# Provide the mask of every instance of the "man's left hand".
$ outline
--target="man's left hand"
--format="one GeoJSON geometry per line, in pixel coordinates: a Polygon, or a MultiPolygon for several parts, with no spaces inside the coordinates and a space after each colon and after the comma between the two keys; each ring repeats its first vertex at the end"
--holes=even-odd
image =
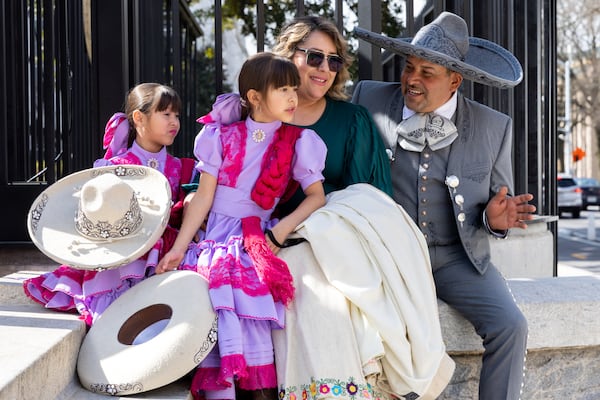
{"type": "Polygon", "coordinates": [[[533,195],[528,193],[512,196],[508,196],[508,188],[504,185],[490,200],[486,207],[486,214],[488,223],[490,228],[497,231],[503,231],[512,228],[527,228],[527,224],[523,221],[532,220],[534,217],[533,213],[537,210],[535,206],[527,203],[533,199],[533,195]]]}

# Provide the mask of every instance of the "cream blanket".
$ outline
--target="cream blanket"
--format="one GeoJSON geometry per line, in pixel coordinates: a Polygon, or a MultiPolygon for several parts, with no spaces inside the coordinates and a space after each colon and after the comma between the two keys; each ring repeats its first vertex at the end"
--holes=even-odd
{"type": "Polygon", "coordinates": [[[295,280],[296,296],[286,314],[286,329],[273,332],[279,388],[291,400],[304,398],[369,399],[396,397],[411,399],[435,399],[450,381],[455,363],[447,356],[440,329],[436,297],[427,247],[422,234],[402,208],[382,192],[367,184],[356,184],[328,196],[328,202],[298,227],[297,233],[310,242],[279,251],[279,255],[287,262],[295,280]]]}

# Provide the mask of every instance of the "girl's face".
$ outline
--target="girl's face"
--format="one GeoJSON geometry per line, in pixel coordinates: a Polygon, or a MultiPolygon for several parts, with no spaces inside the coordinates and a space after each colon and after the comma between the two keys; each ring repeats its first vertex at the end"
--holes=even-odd
{"type": "Polygon", "coordinates": [[[144,114],[138,110],[134,111],[134,121],[136,125],[136,142],[145,150],[151,152],[159,152],[164,146],[168,146],[172,144],[180,128],[179,113],[174,112],[170,106],[162,111],[155,111],[148,115],[144,114]]]}
{"type": "Polygon", "coordinates": [[[337,49],[332,39],[326,34],[320,31],[313,31],[306,39],[298,45],[303,51],[296,50],[292,59],[298,69],[301,80],[301,84],[298,93],[300,99],[308,101],[316,101],[324,97],[333,84],[337,73],[331,70],[326,57],[317,68],[307,64],[307,53],[305,50],[314,50],[327,55],[337,55],[337,49]]]}
{"type": "Polygon", "coordinates": [[[288,123],[292,121],[298,102],[298,86],[284,86],[277,88],[270,88],[266,94],[266,96],[260,96],[259,104],[253,105],[253,109],[252,118],[257,122],[271,122],[278,120],[288,123]]]}

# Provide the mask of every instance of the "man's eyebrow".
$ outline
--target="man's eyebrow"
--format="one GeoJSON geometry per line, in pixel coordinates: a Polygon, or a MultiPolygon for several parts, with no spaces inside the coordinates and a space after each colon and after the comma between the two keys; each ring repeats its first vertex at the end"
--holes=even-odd
{"type": "Polygon", "coordinates": [[[428,65],[426,64],[421,66],[421,67],[423,70],[427,70],[429,72],[435,72],[437,69],[435,65],[428,65]]]}

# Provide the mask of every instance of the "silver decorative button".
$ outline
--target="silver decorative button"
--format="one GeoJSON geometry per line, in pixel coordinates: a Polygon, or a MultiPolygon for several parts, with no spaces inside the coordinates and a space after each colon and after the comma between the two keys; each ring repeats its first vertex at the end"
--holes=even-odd
{"type": "Polygon", "coordinates": [[[446,185],[451,188],[454,189],[459,186],[459,181],[458,177],[454,175],[451,175],[446,177],[445,182],[446,185]]]}

